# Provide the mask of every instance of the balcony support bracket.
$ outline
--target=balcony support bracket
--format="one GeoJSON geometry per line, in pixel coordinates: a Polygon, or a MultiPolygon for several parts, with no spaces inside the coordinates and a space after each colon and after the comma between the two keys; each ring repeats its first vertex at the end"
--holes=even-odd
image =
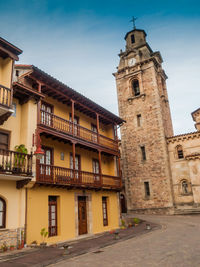
{"type": "Polygon", "coordinates": [[[31,180],[32,179],[24,179],[22,180],[16,181],[16,188],[19,189],[23,188],[24,186],[28,184],[31,180]]]}

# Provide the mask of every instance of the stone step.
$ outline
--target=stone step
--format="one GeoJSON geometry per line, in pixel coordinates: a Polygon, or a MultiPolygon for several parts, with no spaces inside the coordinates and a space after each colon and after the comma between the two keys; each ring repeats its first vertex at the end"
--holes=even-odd
{"type": "Polygon", "coordinates": [[[174,214],[177,215],[181,215],[181,214],[185,215],[189,214],[187,215],[192,214],[200,214],[200,208],[185,208],[177,209],[177,207],[174,211],[174,214]]]}

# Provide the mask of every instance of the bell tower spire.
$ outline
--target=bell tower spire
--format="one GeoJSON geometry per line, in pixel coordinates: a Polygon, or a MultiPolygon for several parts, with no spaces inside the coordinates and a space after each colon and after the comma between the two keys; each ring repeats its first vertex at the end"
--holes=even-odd
{"type": "Polygon", "coordinates": [[[133,28],[135,31],[136,28],[135,21],[138,19],[133,16],[131,20],[129,21],[133,23],[133,28]]]}

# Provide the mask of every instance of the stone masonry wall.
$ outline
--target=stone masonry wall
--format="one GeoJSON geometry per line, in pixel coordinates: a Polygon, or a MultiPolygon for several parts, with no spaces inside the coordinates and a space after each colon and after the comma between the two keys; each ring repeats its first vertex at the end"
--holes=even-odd
{"type": "Polygon", "coordinates": [[[12,246],[17,246],[17,241],[20,240],[20,232],[25,230],[23,228],[20,228],[16,229],[6,229],[0,230],[0,247],[4,244],[2,243],[6,243],[7,246],[14,245],[12,246]]]}
{"type": "Polygon", "coordinates": [[[161,97],[159,91],[157,80],[157,75],[156,68],[153,62],[151,61],[141,66],[135,66],[126,70],[126,73],[122,71],[116,74],[119,110],[120,117],[127,121],[121,128],[122,158],[123,172],[126,186],[128,210],[154,209],[152,210],[165,208],[169,210],[173,208],[173,199],[168,154],[166,140],[165,121],[163,117],[161,97]],[[141,95],[133,98],[131,84],[130,80],[134,78],[139,79],[141,95]],[[144,182],[148,181],[150,185],[150,192],[151,194],[149,198],[145,198],[144,182]],[[141,150],[140,146],[145,146],[146,150],[146,161],[142,160],[141,150]],[[142,122],[140,127],[137,126],[137,114],[141,114],[142,122]]]}

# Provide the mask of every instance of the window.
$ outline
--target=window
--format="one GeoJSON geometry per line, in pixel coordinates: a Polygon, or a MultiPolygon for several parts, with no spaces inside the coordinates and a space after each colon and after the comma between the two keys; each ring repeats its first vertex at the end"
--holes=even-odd
{"type": "Polygon", "coordinates": [[[138,114],[137,117],[137,126],[140,127],[141,125],[141,114],[138,114]]]}
{"type": "Polygon", "coordinates": [[[6,205],[5,201],[1,198],[0,199],[0,228],[5,228],[6,214],[6,205]]]}
{"type": "Polygon", "coordinates": [[[8,150],[9,144],[9,133],[0,132],[0,149],[4,149],[8,150]]]}
{"type": "Polygon", "coordinates": [[[144,182],[145,193],[145,197],[148,198],[150,197],[150,191],[149,182],[144,182]]]}
{"type": "Polygon", "coordinates": [[[94,181],[99,181],[99,177],[100,179],[99,174],[99,161],[97,159],[93,159],[92,163],[93,167],[94,179],[94,181]]]}
{"type": "Polygon", "coordinates": [[[45,103],[42,103],[41,108],[42,112],[41,113],[41,123],[46,125],[48,126],[52,126],[53,119],[52,116],[53,110],[53,106],[49,104],[45,103]]]}
{"type": "Polygon", "coordinates": [[[64,152],[61,152],[60,155],[60,159],[63,160],[64,160],[64,152]]]}
{"type": "Polygon", "coordinates": [[[16,70],[16,75],[18,78],[19,74],[19,70],[16,70]]]}
{"type": "Polygon", "coordinates": [[[53,157],[53,149],[48,147],[42,147],[42,148],[44,152],[44,154],[40,160],[40,174],[44,175],[46,177],[44,178],[49,178],[51,182],[52,177],[52,173],[53,157]]]}
{"type": "Polygon", "coordinates": [[[49,228],[48,226],[49,232],[49,236],[56,236],[57,234],[57,197],[55,196],[49,196],[48,202],[49,210],[48,216],[49,224],[49,228]]]}
{"type": "Polygon", "coordinates": [[[183,149],[181,145],[178,145],[176,148],[177,155],[178,159],[180,159],[184,158],[183,149]]]}
{"type": "Polygon", "coordinates": [[[102,204],[103,218],[103,225],[106,226],[108,225],[108,220],[107,205],[107,197],[102,197],[102,204]]]}
{"type": "Polygon", "coordinates": [[[146,160],[146,155],[145,146],[141,146],[142,160],[146,160]]]}
{"type": "Polygon", "coordinates": [[[189,192],[189,186],[187,181],[185,180],[184,179],[181,183],[182,194],[188,194],[189,192]]]}
{"type": "Polygon", "coordinates": [[[133,80],[132,85],[133,92],[134,96],[139,96],[140,94],[139,81],[137,80],[133,80]]]}
{"type": "MultiPolygon", "coordinates": [[[[77,178],[79,178],[79,174],[81,169],[81,159],[80,155],[77,155],[76,153],[75,158],[75,178],[79,179],[77,178]]],[[[71,169],[70,173],[70,177],[73,178],[74,171],[73,170],[73,155],[74,154],[70,153],[70,169],[71,169]]]]}
{"type": "Polygon", "coordinates": [[[133,33],[131,36],[131,43],[135,43],[135,38],[133,33]]]}

